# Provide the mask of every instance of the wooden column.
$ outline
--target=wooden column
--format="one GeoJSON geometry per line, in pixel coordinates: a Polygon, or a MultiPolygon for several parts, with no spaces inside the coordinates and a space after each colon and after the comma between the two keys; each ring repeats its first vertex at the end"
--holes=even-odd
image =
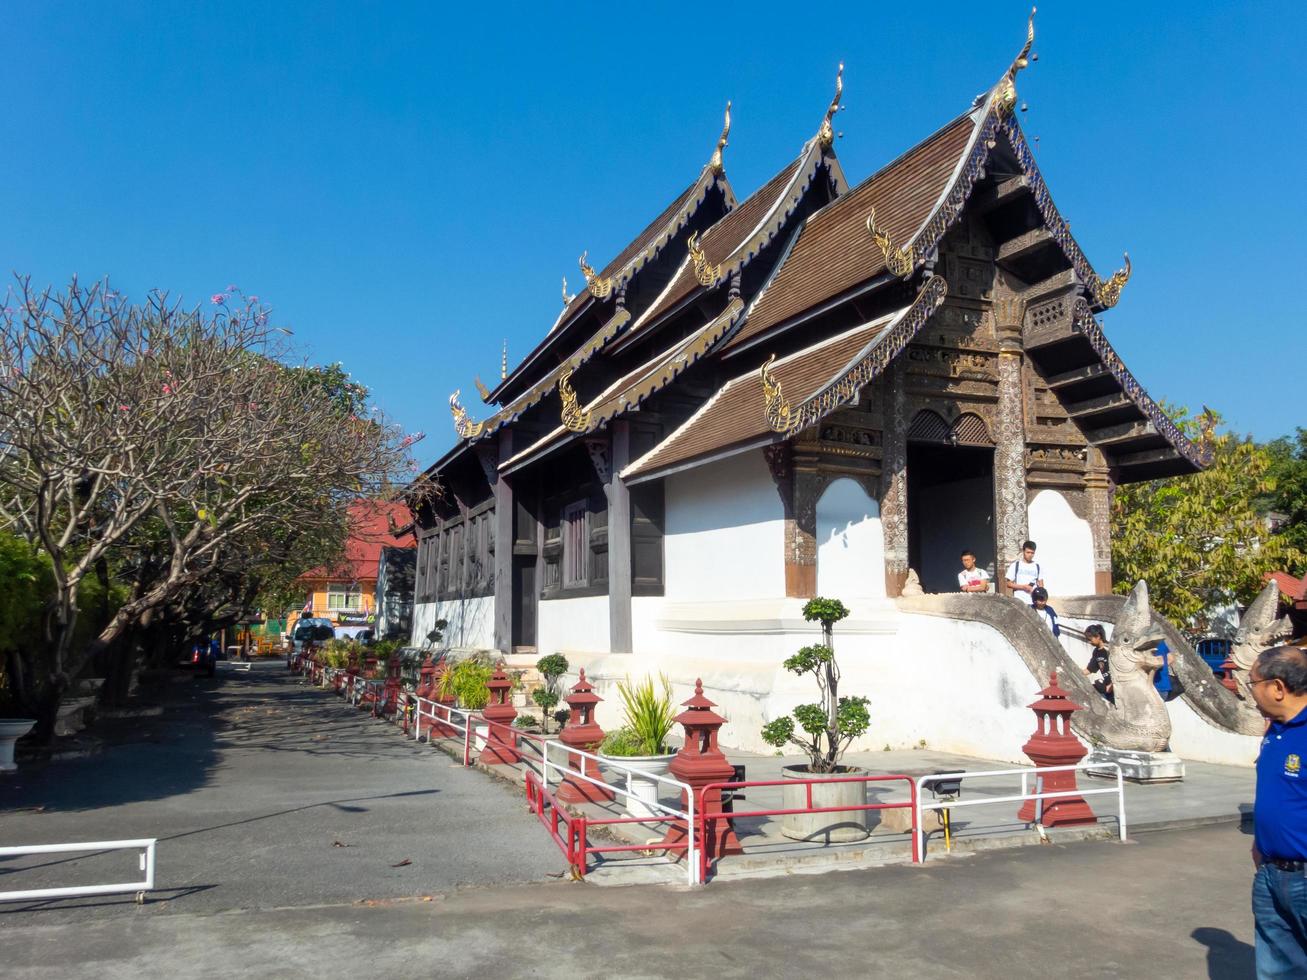
{"type": "Polygon", "coordinates": [[[995,300],[993,311],[999,345],[998,370],[998,398],[996,421],[994,474],[995,492],[996,556],[995,590],[1002,593],[1005,570],[1021,553],[1021,545],[1028,533],[1028,518],[1025,453],[1025,426],[1022,341],[1021,336],[1025,305],[1021,297],[1006,295],[995,300]]]}
{"type": "Polygon", "coordinates": [[[886,595],[892,597],[900,596],[908,571],[908,529],[906,441],[907,427],[907,398],[903,359],[899,357],[884,372],[883,443],[880,509],[884,541],[886,595]]]}
{"type": "Polygon", "coordinates": [[[615,419],[610,425],[610,446],[608,479],[605,487],[608,504],[608,567],[610,652],[633,652],[633,639],[631,612],[632,589],[631,514],[629,489],[620,477],[620,471],[630,462],[630,439],[629,422],[615,419]]]}
{"type": "MultiPolygon", "coordinates": [[[[515,504],[511,484],[496,471],[493,481],[495,508],[494,605],[494,642],[497,649],[505,653],[511,653],[513,602],[513,552],[514,540],[513,523],[515,504]]],[[[512,434],[506,429],[499,433],[497,460],[507,460],[511,454],[512,434]]]]}
{"type": "Polygon", "coordinates": [[[1092,446],[1088,452],[1088,466],[1086,474],[1086,491],[1089,508],[1089,519],[1093,548],[1095,593],[1101,595],[1112,594],[1111,508],[1114,489],[1103,453],[1092,446]]]}

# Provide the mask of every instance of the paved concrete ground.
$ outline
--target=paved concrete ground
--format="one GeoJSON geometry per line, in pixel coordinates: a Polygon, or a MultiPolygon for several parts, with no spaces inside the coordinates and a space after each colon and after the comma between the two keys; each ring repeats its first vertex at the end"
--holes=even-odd
{"type": "Polygon", "coordinates": [[[717,883],[693,890],[663,885],[600,889],[579,884],[534,884],[458,890],[429,902],[320,906],[209,914],[154,915],[127,905],[78,925],[32,912],[0,923],[0,960],[6,980],[61,978],[220,978],[250,976],[326,978],[368,975],[559,977],[780,977],[1067,978],[1132,977],[1238,980],[1252,975],[1248,837],[1235,825],[1220,825],[1184,831],[1148,833],[1132,844],[1082,843],[977,854],[967,859],[800,877],[717,883]]]}
{"type": "MultiPolygon", "coordinates": [[[[11,844],[159,837],[157,890],[146,914],[255,908],[419,896],[467,884],[538,881],[559,870],[561,858],[512,790],[409,740],[331,699],[291,683],[283,662],[257,662],[250,674],[222,672],[215,681],[178,675],[161,716],[108,722],[99,729],[111,747],[102,755],[27,769],[0,781],[0,842],[11,844]]],[[[101,858],[30,858],[0,862],[0,891],[97,880],[128,880],[136,875],[133,857],[120,854],[101,858]]],[[[128,897],[58,903],[40,921],[88,916],[117,919],[128,897]]],[[[19,916],[8,905],[0,906],[0,931],[9,932],[19,916]]]]}
{"type": "MultiPolygon", "coordinates": [[[[7,980],[56,977],[342,977],[377,971],[450,976],[716,976],[1129,977],[1251,977],[1248,836],[1237,823],[1141,834],[1134,843],[1058,843],[901,866],[741,881],[719,880],[698,890],[672,884],[600,888],[554,880],[563,859],[522,807],[520,790],[459,766],[323,693],[301,688],[270,662],[249,674],[180,682],[161,716],[105,726],[110,751],[99,757],[36,768],[0,783],[0,839],[6,843],[159,835],[159,891],[141,908],[126,896],[0,907],[0,971],[7,980]]],[[[38,867],[17,874],[15,861],[0,866],[0,888],[29,887],[106,871],[108,863],[30,859],[38,867]]],[[[1248,790],[1244,774],[1214,773],[1210,785],[1197,781],[1188,804],[1230,816],[1248,790]]],[[[923,752],[875,768],[948,768],[955,760],[923,752]]],[[[750,776],[776,761],[755,756],[750,776]]]]}

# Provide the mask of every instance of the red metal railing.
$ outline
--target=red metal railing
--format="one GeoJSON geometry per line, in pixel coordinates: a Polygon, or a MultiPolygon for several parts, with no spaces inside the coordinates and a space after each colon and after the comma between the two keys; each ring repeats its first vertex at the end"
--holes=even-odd
{"type": "Polygon", "coordinates": [[[643,824],[681,820],[680,816],[672,814],[641,817],[594,818],[572,814],[558,802],[555,796],[532,770],[527,770],[525,778],[528,805],[567,859],[571,872],[578,878],[584,878],[588,869],[589,856],[593,854],[653,851],[651,850],[688,852],[690,841],[594,846],[589,841],[588,832],[592,827],[625,824],[643,824]],[[565,835],[559,831],[560,823],[565,829],[565,835]]]}
{"type": "MultiPolygon", "coordinates": [[[[912,777],[902,774],[889,774],[800,780],[791,779],[726,782],[707,784],[700,793],[700,800],[714,791],[729,791],[748,788],[805,785],[806,806],[801,808],[755,810],[751,811],[707,812],[701,806],[700,817],[704,840],[710,839],[709,830],[711,821],[800,814],[899,809],[909,809],[912,815],[911,828],[912,861],[919,862],[916,814],[917,788],[912,777]],[[844,804],[826,807],[813,807],[812,791],[813,785],[828,785],[834,783],[854,783],[893,782],[902,781],[908,784],[910,800],[903,802],[852,805],[844,804]]],[[[705,846],[699,849],[699,883],[707,883],[710,857],[705,846]]]]}

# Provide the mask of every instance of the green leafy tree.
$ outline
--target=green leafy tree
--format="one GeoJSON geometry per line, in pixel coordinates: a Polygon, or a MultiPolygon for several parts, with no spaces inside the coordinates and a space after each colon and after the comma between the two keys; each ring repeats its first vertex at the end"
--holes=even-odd
{"type": "Polygon", "coordinates": [[[1297,561],[1286,569],[1299,577],[1307,572],[1307,563],[1302,556],[1307,554],[1307,428],[1297,427],[1294,437],[1281,437],[1266,444],[1265,448],[1272,460],[1269,472],[1274,487],[1265,500],[1266,509],[1284,515],[1286,519],[1276,536],[1281,537],[1299,553],[1297,561]]]}
{"type": "Polygon", "coordinates": [[[870,724],[869,701],[866,697],[841,697],[838,692],[840,674],[833,650],[833,625],[849,615],[849,610],[838,600],[816,597],[805,603],[803,614],[807,621],[820,623],[824,640],[821,644],[806,646],[784,662],[784,667],[797,675],[812,674],[820,691],[820,702],[800,705],[793,709],[792,717],[777,718],[765,725],[761,733],[763,740],[779,748],[787,744],[794,744],[809,754],[809,772],[828,773],[837,771],[842,755],[852,741],[866,732],[870,724]]]}
{"type": "Polygon", "coordinates": [[[1200,473],[1121,486],[1114,496],[1112,523],[1113,578],[1115,591],[1125,595],[1139,579],[1147,580],[1152,607],[1184,628],[1205,633],[1211,610],[1249,603],[1263,584],[1262,573],[1300,563],[1304,557],[1285,536],[1270,534],[1257,502],[1275,492],[1274,454],[1245,437],[1211,431],[1221,418],[1214,416],[1205,434],[1197,417],[1190,417],[1184,408],[1166,408],[1189,438],[1205,440],[1213,455],[1210,465],[1200,473]]]}

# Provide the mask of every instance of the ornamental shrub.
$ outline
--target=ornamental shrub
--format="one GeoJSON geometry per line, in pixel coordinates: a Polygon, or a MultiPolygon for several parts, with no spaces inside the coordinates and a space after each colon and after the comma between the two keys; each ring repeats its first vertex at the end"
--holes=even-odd
{"type": "Polygon", "coordinates": [[[833,625],[850,614],[840,600],[815,597],[805,604],[803,615],[807,621],[820,623],[823,643],[803,647],[784,662],[783,667],[797,675],[812,673],[818,686],[821,702],[798,705],[789,716],[775,719],[763,727],[761,734],[765,742],[778,748],[788,744],[796,745],[809,755],[809,771],[813,773],[835,772],[848,745],[868,730],[870,723],[867,697],[839,697],[838,688],[840,674],[833,647],[833,625]]]}

